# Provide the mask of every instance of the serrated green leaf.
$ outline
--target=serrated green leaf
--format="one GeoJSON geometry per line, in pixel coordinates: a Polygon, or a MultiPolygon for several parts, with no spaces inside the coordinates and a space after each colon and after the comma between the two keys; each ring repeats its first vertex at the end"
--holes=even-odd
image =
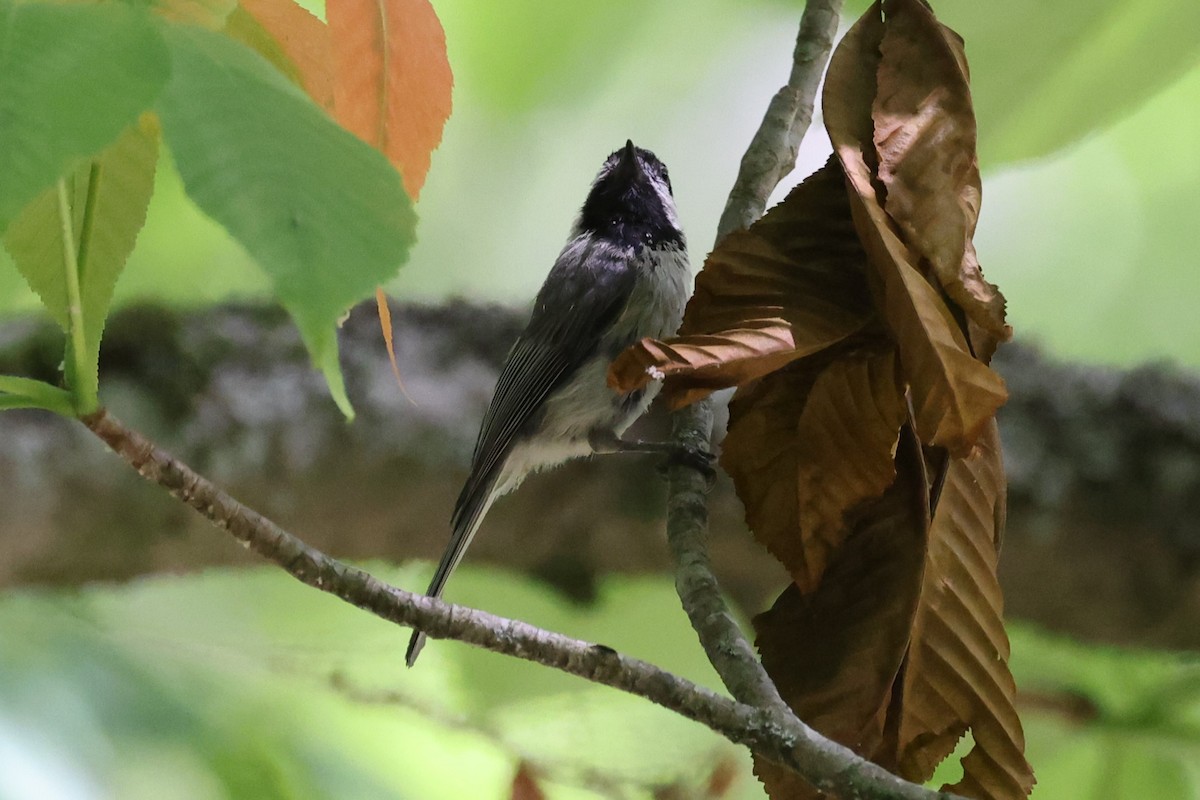
{"type": "Polygon", "coordinates": [[[213,30],[220,30],[237,5],[237,0],[134,0],[138,2],[146,2],[160,17],[176,22],[197,25],[213,30]]]}
{"type": "Polygon", "coordinates": [[[295,85],[302,86],[302,77],[296,66],[288,57],[280,44],[263,26],[254,16],[238,4],[227,18],[223,30],[225,34],[249,47],[259,54],[295,85]]]}
{"type": "Polygon", "coordinates": [[[271,277],[278,296],[294,318],[316,365],[329,377],[331,389],[343,410],[350,408],[337,376],[335,325],[347,309],[396,274],[414,240],[415,216],[398,174],[379,153],[338,126],[263,58],[227,37],[179,26],[163,27],[172,58],[172,78],[159,104],[165,135],[191,200],[232,234],[271,277]]]}
{"type": "Polygon", "coordinates": [[[57,5],[0,0],[0,177],[0,231],[30,201],[72,165],[73,161],[99,151],[153,103],[165,83],[169,67],[168,55],[161,38],[145,14],[120,5],[57,5]]]}
{"type": "MultiPolygon", "coordinates": [[[[144,222],[153,188],[158,152],[159,127],[156,119],[149,113],[119,136],[117,140],[94,158],[83,162],[65,178],[71,213],[71,229],[78,257],[85,352],[74,359],[76,368],[90,372],[85,382],[95,386],[100,343],[114,288],[144,222]]],[[[49,188],[36,197],[8,227],[3,240],[18,269],[54,319],[67,331],[69,324],[67,286],[63,260],[64,234],[56,188],[49,188]]]]}
{"type": "Polygon", "coordinates": [[[20,408],[41,408],[66,416],[75,416],[70,393],[53,385],[37,380],[15,376],[0,375],[0,410],[20,408]]]}

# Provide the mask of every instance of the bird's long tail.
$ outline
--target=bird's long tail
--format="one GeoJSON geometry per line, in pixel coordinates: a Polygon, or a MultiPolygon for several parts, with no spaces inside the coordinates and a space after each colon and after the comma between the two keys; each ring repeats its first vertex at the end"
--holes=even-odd
{"type": "MultiPolygon", "coordinates": [[[[452,536],[426,592],[429,597],[440,598],[448,580],[461,561],[475,534],[495,499],[504,492],[498,490],[495,477],[480,484],[469,481],[458,501],[452,520],[452,536]]],[[[406,665],[412,667],[426,641],[426,635],[420,631],[413,631],[406,654],[406,665]]]]}

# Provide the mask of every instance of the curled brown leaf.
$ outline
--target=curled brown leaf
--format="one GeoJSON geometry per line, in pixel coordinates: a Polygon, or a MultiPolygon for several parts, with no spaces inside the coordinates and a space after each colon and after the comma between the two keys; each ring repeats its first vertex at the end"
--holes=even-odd
{"type": "Polygon", "coordinates": [[[1015,684],[1008,667],[1009,645],[1002,621],[1003,600],[996,571],[1004,514],[1005,480],[998,431],[993,421],[969,457],[951,461],[931,530],[919,605],[912,629],[912,639],[902,681],[898,685],[896,759],[903,775],[912,780],[927,780],[935,767],[952,749],[968,726],[976,743],[963,762],[964,778],[949,790],[984,800],[1019,800],[1029,794],[1035,779],[1024,755],[1024,736],[1015,706],[1015,684]]]}
{"type": "MultiPolygon", "coordinates": [[[[922,458],[914,436],[907,430],[902,434],[896,456],[897,478],[880,497],[862,504],[849,519],[850,534],[834,555],[820,586],[809,593],[790,585],[770,610],[754,619],[762,662],[788,704],[813,728],[871,758],[879,760],[892,689],[903,660],[919,592],[929,518],[922,458]]],[[[772,798],[816,798],[822,796],[796,776],[759,758],[754,766],[772,798]]]]}
{"type": "Polygon", "coordinates": [[[729,431],[723,447],[722,464],[733,478],[747,510],[747,522],[757,538],[787,567],[801,591],[815,591],[830,559],[847,534],[846,512],[866,500],[880,496],[895,479],[895,446],[906,411],[903,388],[899,382],[894,349],[885,342],[809,369],[798,365],[786,375],[765,377],[755,389],[739,394],[732,405],[729,431]]]}
{"type": "Polygon", "coordinates": [[[870,300],[864,277],[865,255],[851,221],[846,193],[837,167],[831,162],[793,190],[788,197],[749,229],[729,235],[707,258],[677,337],[664,341],[644,340],[619,356],[609,371],[609,384],[624,393],[641,387],[654,378],[667,376],[666,397],[676,408],[718,388],[745,384],[800,358],[820,352],[863,328],[870,318],[870,300]]]}
{"type": "Polygon", "coordinates": [[[846,177],[854,222],[869,255],[873,287],[881,315],[898,346],[902,371],[912,390],[917,432],[923,442],[945,447],[957,455],[965,455],[1007,396],[1002,379],[973,355],[962,327],[940,292],[923,276],[920,256],[904,240],[880,200],[878,155],[875,149],[872,109],[880,88],[876,76],[881,66],[880,48],[886,30],[877,2],[848,33],[831,60],[823,104],[827,128],[846,177]]]}
{"type": "Polygon", "coordinates": [[[874,123],[873,142],[879,158],[878,179],[885,192],[883,207],[914,251],[926,260],[941,287],[966,312],[967,316],[997,339],[1006,340],[1012,333],[1005,321],[1005,300],[996,287],[984,279],[971,241],[980,211],[981,186],[976,149],[976,128],[962,39],[937,21],[930,9],[919,0],[888,0],[882,5],[887,21],[881,42],[875,99],[870,112],[874,123]]]}

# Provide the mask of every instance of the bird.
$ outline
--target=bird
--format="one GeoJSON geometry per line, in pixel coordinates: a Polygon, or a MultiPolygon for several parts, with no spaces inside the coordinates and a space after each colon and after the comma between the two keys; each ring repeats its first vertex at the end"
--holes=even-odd
{"type": "MultiPolygon", "coordinates": [[[[507,354],[477,437],[469,474],[452,512],[450,540],[425,595],[438,599],[495,500],[517,488],[526,476],[576,458],[612,452],[652,452],[681,455],[675,443],[633,441],[620,438],[649,405],[661,387],[661,380],[622,395],[607,385],[607,369],[617,355],[644,337],[661,338],[674,334],[681,322],[691,283],[691,270],[667,168],[652,152],[628,142],[608,156],[593,182],[567,240],[537,295],[528,323],[507,354]]],[[[405,656],[410,668],[424,645],[425,633],[414,630],[405,656]]]]}

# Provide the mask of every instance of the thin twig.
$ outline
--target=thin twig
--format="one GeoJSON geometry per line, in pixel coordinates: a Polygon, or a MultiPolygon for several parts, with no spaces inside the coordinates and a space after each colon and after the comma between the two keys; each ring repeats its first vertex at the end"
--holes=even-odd
{"type": "MultiPolygon", "coordinates": [[[[676,585],[683,605],[713,666],[730,692],[739,701],[795,719],[726,605],[711,568],[707,541],[707,509],[702,476],[695,470],[681,465],[672,469],[668,501],[668,535],[676,565],[676,585]]],[[[718,243],[730,232],[750,225],[762,215],[767,199],[779,181],[793,169],[799,145],[812,118],[817,87],[832,47],[842,0],[809,0],[802,15],[788,83],[775,95],[741,163],[740,170],[722,216],[717,235],[718,243]]],[[[696,449],[709,450],[712,419],[711,404],[706,399],[674,414],[672,431],[676,441],[696,449]]]]}
{"type": "Polygon", "coordinates": [[[800,144],[812,119],[817,89],[834,41],[842,4],[842,0],[808,0],[800,23],[789,81],[772,98],[763,119],[742,160],[738,174],[721,217],[715,241],[719,243],[729,233],[749,226],[763,214],[768,198],[779,182],[793,170],[800,144]]]}
{"type": "MultiPolygon", "coordinates": [[[[667,504],[667,532],[675,567],[675,584],[682,604],[710,661],[726,687],[738,702],[790,716],[792,712],[782,699],[774,683],[760,665],[754,652],[726,604],[711,566],[707,540],[707,487],[703,476],[685,464],[671,468],[667,504]]],[[[699,449],[709,448],[713,414],[711,400],[704,399],[673,414],[673,436],[675,441],[699,449]]]]}
{"type": "Polygon", "coordinates": [[[729,699],[648,663],[622,655],[606,646],[580,641],[517,621],[454,605],[394,587],[361,570],[346,565],[309,546],[257,512],[245,506],[136,431],[130,429],[102,408],[80,420],[143,477],[157,484],[264,557],[278,564],[296,579],[394,623],[419,628],[431,637],[455,639],[499,653],[519,657],[639,696],[701,724],[779,764],[802,774],[818,788],[842,797],[869,800],[962,800],[908,783],[791,719],[729,699]]]}

